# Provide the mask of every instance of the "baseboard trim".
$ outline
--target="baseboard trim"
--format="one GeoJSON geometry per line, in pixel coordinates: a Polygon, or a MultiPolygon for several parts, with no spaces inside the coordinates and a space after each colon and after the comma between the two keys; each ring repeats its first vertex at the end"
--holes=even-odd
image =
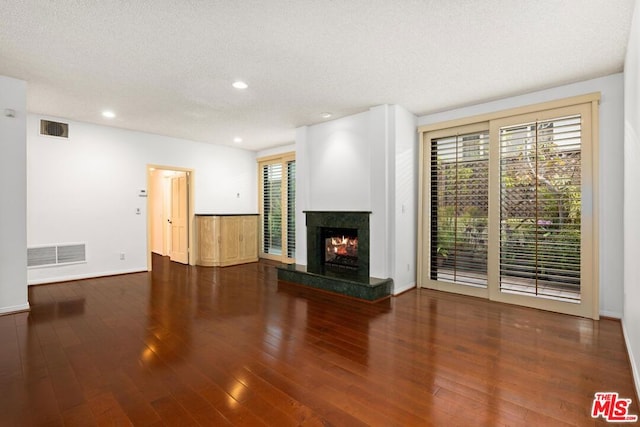
{"type": "Polygon", "coordinates": [[[600,314],[600,317],[603,317],[608,318],[621,320],[623,316],[622,317],[622,313],[611,311],[605,310],[601,310],[599,314],[600,314]]]}
{"type": "Polygon", "coordinates": [[[394,286],[393,294],[394,298],[404,293],[416,288],[416,284],[417,283],[413,282],[408,284],[407,284],[397,288],[397,290],[394,286]]]}
{"type": "Polygon", "coordinates": [[[62,276],[40,279],[28,280],[28,286],[36,285],[47,284],[80,280],[120,275],[144,272],[147,272],[147,270],[138,268],[134,269],[112,271],[92,273],[76,275],[72,275],[62,276]]]}
{"type": "Polygon", "coordinates": [[[628,359],[631,366],[632,375],[635,387],[636,395],[637,402],[640,402],[640,372],[638,371],[636,361],[633,353],[631,348],[629,339],[625,325],[624,319],[621,321],[623,336],[627,350],[628,359]]]}
{"type": "Polygon", "coordinates": [[[26,304],[4,307],[0,307],[0,315],[4,315],[13,314],[30,310],[30,306],[28,302],[26,304]]]}

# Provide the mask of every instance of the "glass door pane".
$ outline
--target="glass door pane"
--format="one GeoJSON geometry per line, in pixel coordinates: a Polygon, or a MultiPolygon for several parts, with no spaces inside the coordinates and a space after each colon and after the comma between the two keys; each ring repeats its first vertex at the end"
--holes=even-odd
{"type": "Polygon", "coordinates": [[[500,292],[525,294],[569,301],[580,302],[581,292],[581,121],[580,115],[519,124],[500,128],[500,292]]]}
{"type": "Polygon", "coordinates": [[[286,240],[287,244],[287,256],[292,259],[295,258],[295,183],[295,177],[296,165],[295,161],[288,161],[287,166],[287,236],[286,240]]]}
{"type": "Polygon", "coordinates": [[[487,287],[488,202],[489,131],[478,132],[435,139],[431,141],[431,207],[430,278],[434,280],[479,287],[487,287]]]}
{"type": "Polygon", "coordinates": [[[278,163],[267,164],[262,167],[263,182],[263,238],[262,247],[265,254],[282,255],[282,171],[282,164],[278,163]]]}

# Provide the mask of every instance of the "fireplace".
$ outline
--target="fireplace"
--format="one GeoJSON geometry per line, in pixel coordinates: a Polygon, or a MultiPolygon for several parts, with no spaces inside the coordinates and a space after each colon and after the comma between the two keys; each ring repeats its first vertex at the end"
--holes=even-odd
{"type": "Polygon", "coordinates": [[[344,276],[369,281],[369,218],[370,212],[334,211],[305,211],[307,231],[307,266],[309,271],[319,274],[329,274],[333,276],[344,276]]]}
{"type": "Polygon", "coordinates": [[[370,240],[369,217],[372,212],[336,211],[304,211],[306,217],[307,265],[283,265],[278,268],[278,279],[284,281],[298,284],[371,302],[376,302],[390,297],[393,284],[393,279],[370,277],[370,240]]]}
{"type": "Polygon", "coordinates": [[[321,241],[324,245],[324,260],[323,260],[325,268],[344,269],[351,271],[357,271],[359,262],[358,253],[358,234],[357,229],[349,228],[337,228],[321,227],[321,241]]]}

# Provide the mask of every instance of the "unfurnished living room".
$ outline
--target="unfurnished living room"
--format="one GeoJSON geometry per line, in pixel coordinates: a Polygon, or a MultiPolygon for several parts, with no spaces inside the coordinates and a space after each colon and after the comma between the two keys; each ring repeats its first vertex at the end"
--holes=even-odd
{"type": "Polygon", "coordinates": [[[158,2],[6,1],[0,4],[0,342],[0,426],[232,426],[283,425],[346,426],[576,426],[638,423],[640,391],[640,223],[640,8],[635,0],[282,1],[158,2]]]}

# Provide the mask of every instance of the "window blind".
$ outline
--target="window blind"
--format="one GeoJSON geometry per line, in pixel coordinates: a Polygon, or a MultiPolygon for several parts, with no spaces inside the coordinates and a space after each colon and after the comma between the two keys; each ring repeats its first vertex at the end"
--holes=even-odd
{"type": "Polygon", "coordinates": [[[581,231],[581,115],[573,115],[500,128],[500,209],[501,219],[500,242],[500,287],[502,291],[531,294],[568,300],[580,300],[581,231]]]}
{"type": "Polygon", "coordinates": [[[431,143],[431,239],[430,243],[431,279],[475,286],[487,286],[488,202],[489,131],[434,139],[431,143]]]}
{"type": "Polygon", "coordinates": [[[290,258],[295,258],[295,200],[296,198],[295,193],[296,161],[289,161],[287,164],[287,256],[290,258]]]}
{"type": "Polygon", "coordinates": [[[283,168],[281,163],[264,164],[262,168],[263,198],[263,240],[262,244],[264,253],[278,255],[282,255],[282,186],[283,168]]]}

